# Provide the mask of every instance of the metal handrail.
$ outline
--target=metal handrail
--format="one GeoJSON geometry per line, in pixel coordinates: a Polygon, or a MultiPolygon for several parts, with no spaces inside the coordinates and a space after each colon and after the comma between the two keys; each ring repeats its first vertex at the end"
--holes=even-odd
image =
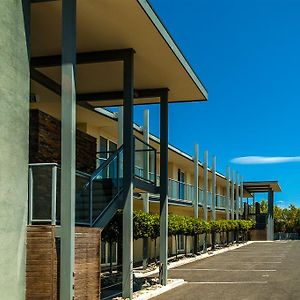
{"type": "Polygon", "coordinates": [[[145,149],[147,150],[140,149],[142,150],[140,151],[149,151],[153,150],[153,151],[157,152],[157,151],[154,147],[147,143],[143,140],[136,136],[133,137],[133,138],[139,141],[143,144],[149,147],[150,148],[152,149],[150,150],[145,149]]]}
{"type": "Polygon", "coordinates": [[[29,163],[28,165],[29,167],[34,166],[32,167],[39,166],[59,166],[58,163],[29,163]]]}
{"type": "MultiPolygon", "coordinates": [[[[157,168],[156,164],[157,154],[157,150],[152,146],[136,136],[134,136],[133,138],[133,142],[134,152],[133,150],[134,158],[133,160],[135,164],[135,154],[138,152],[153,152],[154,154],[154,178],[152,181],[150,178],[150,173],[148,169],[148,174],[145,175],[147,175],[145,179],[145,176],[142,177],[136,174],[134,175],[150,183],[154,183],[156,186],[157,182],[157,168]],[[149,148],[147,149],[136,149],[136,144],[135,142],[136,140],[140,142],[145,146],[149,148]]],[[[134,166],[134,171],[135,169],[135,168],[144,169],[138,166],[134,166]]],[[[149,161],[149,158],[148,159],[149,161]]]]}
{"type": "Polygon", "coordinates": [[[106,159],[104,163],[91,174],[91,176],[90,180],[92,180],[96,178],[102,170],[108,166],[112,160],[114,160],[117,155],[119,155],[119,154],[123,149],[123,145],[121,145],[115,152],[116,155],[113,155],[106,159]]]}
{"type": "Polygon", "coordinates": [[[187,183],[183,181],[179,181],[175,179],[171,178],[169,178],[169,180],[180,184],[184,184],[185,185],[194,187],[194,185],[187,183]]]}

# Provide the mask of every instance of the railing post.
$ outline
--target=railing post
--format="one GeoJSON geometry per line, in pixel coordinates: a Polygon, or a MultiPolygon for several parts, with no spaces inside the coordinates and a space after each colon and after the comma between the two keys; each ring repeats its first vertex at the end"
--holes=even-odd
{"type": "Polygon", "coordinates": [[[216,186],[216,156],[213,156],[212,163],[212,197],[212,205],[211,209],[212,213],[212,220],[215,221],[216,219],[216,207],[217,203],[216,186]]]}
{"type": "Polygon", "coordinates": [[[51,204],[51,225],[56,225],[56,208],[57,190],[57,165],[53,165],[55,166],[52,166],[52,187],[51,204]]]}
{"type": "Polygon", "coordinates": [[[229,166],[227,166],[226,171],[226,200],[225,204],[226,210],[226,219],[229,220],[230,218],[230,170],[229,166]]]}
{"type": "Polygon", "coordinates": [[[29,183],[29,196],[28,201],[29,199],[28,218],[28,224],[31,225],[32,225],[33,213],[33,171],[31,166],[29,166],[29,179],[28,177],[29,183]]]}
{"type": "Polygon", "coordinates": [[[233,220],[235,219],[234,216],[235,215],[234,210],[234,174],[235,174],[233,170],[232,169],[231,184],[231,219],[233,220]]]}
{"type": "Polygon", "coordinates": [[[203,218],[206,222],[208,218],[207,208],[208,204],[208,151],[205,151],[204,154],[203,171],[203,196],[204,194],[203,201],[203,218]]]}
{"type": "Polygon", "coordinates": [[[198,219],[199,193],[198,195],[199,179],[199,164],[198,166],[199,158],[199,149],[198,144],[195,144],[194,147],[194,186],[192,190],[193,203],[194,209],[194,216],[197,220],[198,219]]]}
{"type": "Polygon", "coordinates": [[[268,195],[268,204],[267,221],[267,240],[270,241],[274,240],[274,221],[273,217],[274,211],[273,213],[274,203],[274,193],[272,189],[273,188],[269,188],[268,195]]]}
{"type": "Polygon", "coordinates": [[[91,178],[90,177],[89,190],[89,221],[91,228],[93,224],[93,182],[91,178]]]}
{"type": "Polygon", "coordinates": [[[244,209],[243,200],[243,178],[241,175],[240,180],[240,213],[243,214],[243,207],[244,209]]]}
{"type": "Polygon", "coordinates": [[[117,168],[116,172],[117,186],[117,190],[119,193],[119,171],[120,163],[119,154],[120,152],[117,153],[117,159],[116,157],[117,161],[117,168]]]}
{"type": "Polygon", "coordinates": [[[239,209],[239,176],[237,171],[236,176],[236,196],[235,200],[236,216],[237,221],[239,218],[239,212],[240,214],[239,209]]]}

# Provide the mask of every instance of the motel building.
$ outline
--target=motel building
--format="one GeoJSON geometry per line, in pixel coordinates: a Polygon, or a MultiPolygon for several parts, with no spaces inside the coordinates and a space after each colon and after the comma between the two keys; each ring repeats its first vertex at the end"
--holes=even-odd
{"type": "MultiPolygon", "coordinates": [[[[177,240],[168,237],[168,214],[175,214],[210,220],[248,218],[254,215],[254,194],[268,192],[269,210],[264,225],[258,229],[257,236],[273,240],[273,193],[281,191],[277,182],[244,182],[241,176],[228,168],[223,174],[217,172],[217,161],[215,156],[209,161],[207,151],[200,155],[196,144],[193,157],[168,144],[168,103],[204,101],[208,99],[207,91],[147,0],[6,0],[0,2],[0,43],[2,49],[0,59],[1,72],[0,79],[0,206],[0,299],[74,299],[100,299],[100,276],[110,260],[117,266],[121,261],[122,279],[122,297],[133,298],[133,266],[158,255],[160,263],[160,282],[166,286],[168,276],[167,259],[178,250],[190,252],[194,241],[179,236],[177,240]],[[160,236],[156,254],[153,241],[133,240],[133,210],[160,214],[160,236]],[[144,124],[133,124],[134,105],[160,104],[160,134],[158,138],[149,132],[149,110],[144,110],[144,124]],[[101,240],[101,233],[117,212],[121,212],[123,228],[119,242],[110,247],[101,240]],[[117,108],[117,112],[110,111],[111,106],[117,108]]],[[[199,247],[203,247],[203,239],[199,239],[199,247]]]]}

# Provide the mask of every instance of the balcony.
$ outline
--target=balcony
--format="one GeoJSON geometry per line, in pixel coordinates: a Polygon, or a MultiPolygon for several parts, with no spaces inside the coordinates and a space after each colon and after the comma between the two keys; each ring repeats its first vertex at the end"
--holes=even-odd
{"type": "Polygon", "coordinates": [[[193,203],[194,198],[195,188],[193,185],[182,182],[172,179],[169,178],[169,182],[168,191],[169,199],[176,201],[185,202],[190,204],[193,203]]]}
{"type": "MultiPolygon", "coordinates": [[[[45,223],[55,225],[60,221],[60,176],[61,170],[59,165],[55,163],[38,163],[29,165],[29,212],[28,216],[29,224],[39,223],[45,223]]],[[[135,165],[134,172],[135,176],[158,187],[160,178],[156,174],[156,150],[151,147],[140,140],[135,139],[135,165]],[[144,173],[145,167],[145,160],[148,161],[148,174],[144,173]]],[[[170,203],[192,206],[194,202],[195,192],[195,186],[169,178],[169,182],[168,191],[170,203]]],[[[102,171],[101,176],[107,178],[114,178],[117,174],[122,173],[123,156],[119,156],[119,159],[110,164],[102,171]]],[[[84,187],[88,185],[91,179],[91,175],[76,170],[76,199],[84,187]]],[[[216,195],[215,206],[217,210],[224,210],[226,207],[226,197],[221,195],[216,195]]],[[[75,220],[83,225],[91,225],[88,214],[84,220],[77,215],[75,220]]],[[[198,189],[199,205],[203,207],[204,203],[204,191],[200,188],[198,189]]],[[[208,191],[208,197],[207,208],[212,210],[212,193],[208,191]]],[[[84,207],[87,211],[92,206],[87,199],[84,203],[84,207]]],[[[83,205],[76,200],[76,207],[79,208],[83,205]]],[[[151,198],[159,199],[159,195],[151,195],[151,198]]],[[[105,162],[100,160],[100,165],[105,162]]]]}

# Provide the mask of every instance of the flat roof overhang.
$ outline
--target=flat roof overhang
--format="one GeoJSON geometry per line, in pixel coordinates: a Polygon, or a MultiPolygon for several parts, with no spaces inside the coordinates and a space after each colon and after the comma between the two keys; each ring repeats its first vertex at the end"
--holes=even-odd
{"type": "Polygon", "coordinates": [[[269,192],[269,188],[270,189],[274,192],[281,192],[281,189],[279,185],[278,181],[260,181],[256,182],[244,182],[243,184],[245,189],[250,193],[262,193],[269,192]]]}
{"type": "MultiPolygon", "coordinates": [[[[160,102],[160,97],[143,95],[143,91],[149,91],[168,88],[169,92],[169,102],[206,101],[208,96],[207,91],[149,4],[147,0],[77,0],[77,54],[126,49],[131,49],[135,50],[134,73],[134,86],[140,96],[135,98],[134,104],[151,104],[160,102]]],[[[57,90],[61,81],[61,66],[56,63],[41,64],[38,58],[42,58],[44,63],[48,57],[61,55],[61,1],[32,0],[31,11],[31,48],[32,66],[41,73],[57,84],[57,90]]],[[[119,106],[123,104],[122,96],[123,86],[123,61],[81,63],[77,65],[77,99],[83,98],[79,95],[91,96],[85,98],[92,107],[109,106],[119,106]],[[101,100],[97,101],[97,93],[102,95],[101,100]],[[105,99],[106,92],[109,97],[105,99]]],[[[60,93],[54,93],[32,79],[31,84],[31,91],[43,101],[60,101],[60,93]]]]}

